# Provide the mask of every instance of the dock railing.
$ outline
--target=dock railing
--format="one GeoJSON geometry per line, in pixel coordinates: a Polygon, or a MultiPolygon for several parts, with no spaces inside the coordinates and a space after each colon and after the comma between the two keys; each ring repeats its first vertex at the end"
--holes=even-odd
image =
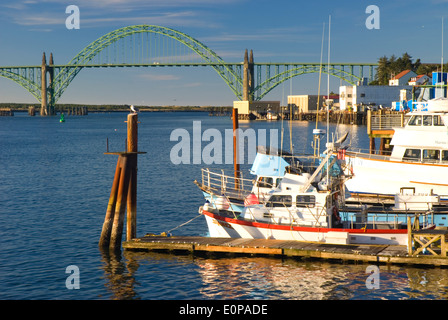
{"type": "Polygon", "coordinates": [[[412,223],[412,217],[408,216],[407,220],[408,240],[408,256],[416,256],[420,254],[424,254],[427,252],[435,256],[447,257],[448,245],[446,241],[448,234],[448,230],[434,229],[432,228],[420,229],[419,225],[419,215],[414,215],[414,220],[412,223]]]}

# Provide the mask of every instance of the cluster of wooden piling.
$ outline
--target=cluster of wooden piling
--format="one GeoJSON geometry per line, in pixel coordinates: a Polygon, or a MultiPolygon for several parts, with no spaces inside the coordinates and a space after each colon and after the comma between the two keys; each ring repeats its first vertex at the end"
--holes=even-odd
{"type": "Polygon", "coordinates": [[[126,208],[127,210],[126,238],[128,241],[136,237],[137,193],[137,155],[145,152],[138,152],[138,118],[137,114],[129,114],[127,118],[127,150],[124,152],[109,152],[105,153],[119,155],[105,218],[99,243],[101,248],[120,249],[123,233],[126,208]]]}
{"type": "MultiPolygon", "coordinates": [[[[61,109],[60,112],[66,115],[76,115],[83,116],[88,115],[88,107],[86,106],[78,106],[76,107],[67,107],[67,109],[61,109]]],[[[35,106],[30,106],[28,109],[28,115],[33,116],[35,116],[37,111],[35,106]]],[[[56,113],[52,113],[53,115],[56,113]]]]}
{"type": "Polygon", "coordinates": [[[61,110],[64,114],[71,115],[78,115],[83,116],[88,115],[88,107],[86,106],[80,106],[78,107],[68,107],[67,110],[61,110]]]}
{"type": "Polygon", "coordinates": [[[0,116],[14,116],[14,112],[13,111],[11,108],[0,108],[0,116]]]}
{"type": "MultiPolygon", "coordinates": [[[[329,122],[333,123],[346,124],[363,125],[367,124],[367,112],[332,111],[329,114],[329,122]]],[[[327,118],[327,112],[300,112],[292,115],[292,120],[301,121],[316,121],[317,116],[317,121],[326,122],[327,118]]],[[[266,120],[266,114],[251,113],[249,114],[239,114],[238,116],[239,120],[266,120]]],[[[289,113],[286,113],[283,115],[280,114],[278,120],[289,120],[289,113]]],[[[210,112],[209,115],[221,115],[216,113],[210,112]]]]}
{"type": "Polygon", "coordinates": [[[35,116],[36,114],[36,108],[34,106],[30,106],[28,109],[28,115],[31,116],[35,116]]]}

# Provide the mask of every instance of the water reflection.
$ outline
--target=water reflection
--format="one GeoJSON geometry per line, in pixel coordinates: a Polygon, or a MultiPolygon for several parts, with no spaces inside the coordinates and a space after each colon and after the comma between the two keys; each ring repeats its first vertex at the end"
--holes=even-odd
{"type": "Polygon", "coordinates": [[[124,300],[137,299],[139,298],[135,290],[136,283],[135,274],[139,267],[138,261],[134,259],[127,259],[125,253],[123,258],[121,250],[112,250],[100,248],[103,263],[104,277],[107,280],[106,285],[107,291],[111,293],[112,295],[111,299],[116,300],[124,300]]]}
{"type": "Polygon", "coordinates": [[[114,299],[211,299],[215,300],[230,299],[247,299],[340,300],[369,300],[378,299],[389,300],[412,299],[448,299],[448,270],[439,268],[427,269],[387,265],[380,265],[380,289],[370,289],[366,288],[366,281],[370,273],[366,273],[367,264],[336,263],[311,260],[307,261],[302,260],[255,257],[197,257],[189,255],[173,255],[162,253],[124,251],[123,256],[107,252],[103,253],[104,270],[108,291],[112,293],[114,299]],[[137,284],[136,277],[140,280],[137,284]]]}

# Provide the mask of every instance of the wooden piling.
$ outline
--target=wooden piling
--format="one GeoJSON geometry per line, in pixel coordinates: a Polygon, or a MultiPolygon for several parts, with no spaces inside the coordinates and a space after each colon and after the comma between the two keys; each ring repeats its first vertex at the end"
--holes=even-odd
{"type": "Polygon", "coordinates": [[[105,218],[99,243],[99,247],[108,247],[110,243],[110,239],[113,221],[114,221],[115,209],[118,192],[118,187],[120,179],[121,172],[121,168],[120,161],[118,161],[117,164],[113,183],[111,191],[108,205],[105,218]]]}
{"type": "Polygon", "coordinates": [[[129,184],[129,173],[128,158],[125,154],[119,156],[119,160],[121,168],[121,172],[120,177],[114,217],[110,238],[109,248],[114,249],[120,247],[122,238],[124,223],[126,206],[126,202],[128,194],[129,184]]]}
{"type": "Polygon", "coordinates": [[[369,153],[371,154],[375,154],[376,150],[375,142],[375,138],[374,137],[370,137],[369,149],[369,153]]]}
{"type": "Polygon", "coordinates": [[[108,247],[111,249],[117,249],[121,246],[126,208],[127,210],[127,216],[126,237],[128,241],[136,237],[137,185],[137,155],[146,152],[139,152],[137,144],[138,130],[138,118],[137,114],[129,114],[127,120],[128,126],[127,135],[128,133],[126,152],[108,152],[105,154],[114,154],[119,155],[105,219],[102,230],[99,243],[99,247],[108,247]]]}
{"type": "MultiPolygon", "coordinates": [[[[129,168],[129,186],[127,202],[127,239],[128,241],[136,237],[136,222],[137,206],[136,202],[137,198],[137,154],[128,154],[129,168]]],[[[131,152],[134,153],[138,152],[138,119],[137,114],[129,114],[127,122],[127,152],[131,152]]]]}

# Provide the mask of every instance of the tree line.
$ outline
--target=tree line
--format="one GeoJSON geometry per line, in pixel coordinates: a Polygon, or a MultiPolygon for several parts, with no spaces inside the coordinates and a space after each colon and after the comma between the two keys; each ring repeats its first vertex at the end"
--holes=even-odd
{"type": "MultiPolygon", "coordinates": [[[[438,64],[432,64],[422,63],[420,59],[418,59],[414,62],[411,56],[406,52],[402,56],[397,58],[394,54],[390,57],[383,56],[379,58],[378,63],[377,71],[375,75],[375,80],[370,83],[372,85],[388,85],[390,79],[394,76],[405,70],[410,70],[414,72],[419,75],[426,75],[431,76],[432,72],[436,71],[440,71],[442,65],[438,64]]],[[[448,63],[443,66],[443,70],[448,71],[448,63]]]]}

